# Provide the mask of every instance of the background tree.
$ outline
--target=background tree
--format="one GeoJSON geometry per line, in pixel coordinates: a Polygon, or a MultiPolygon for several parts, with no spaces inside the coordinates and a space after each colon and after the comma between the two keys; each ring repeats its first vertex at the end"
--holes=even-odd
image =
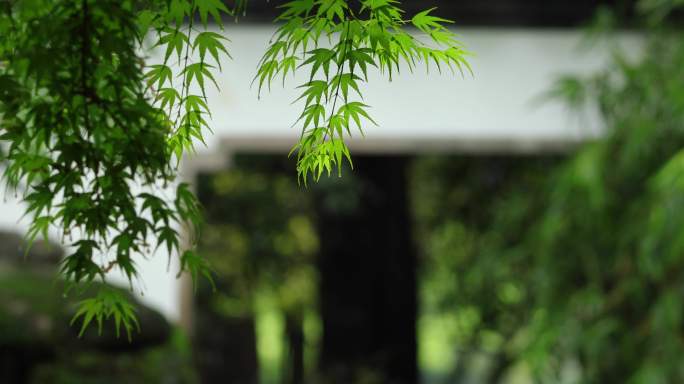
{"type": "MultiPolygon", "coordinates": [[[[439,262],[447,277],[434,281],[430,292],[457,312],[455,318],[467,327],[458,335],[496,358],[503,355],[510,371],[517,361],[530,367],[537,382],[628,383],[671,383],[684,381],[682,366],[684,311],[681,300],[684,284],[682,249],[684,208],[682,197],[684,97],[684,38],[677,13],[678,1],[640,1],[637,18],[629,21],[643,32],[643,52],[622,52],[612,39],[623,18],[602,12],[602,24],[591,32],[600,32],[600,41],[615,50],[612,61],[600,72],[588,78],[565,77],[552,90],[580,112],[585,108],[597,109],[607,127],[606,137],[585,145],[558,166],[527,175],[521,174],[509,190],[476,207],[458,205],[463,194],[479,190],[476,183],[445,187],[441,181],[417,185],[460,212],[469,208],[480,210],[475,216],[483,225],[465,215],[461,221],[447,214],[419,216],[422,224],[433,230],[427,251],[434,269],[439,262]]],[[[432,199],[419,202],[418,208],[429,206],[432,199]]],[[[492,376],[490,382],[498,382],[501,376],[492,376]]]]}
{"type": "Polygon", "coordinates": [[[292,165],[284,156],[264,157],[243,155],[234,157],[230,170],[202,175],[198,181],[198,197],[206,208],[207,215],[199,250],[213,264],[218,292],[212,293],[209,284],[201,284],[195,309],[197,324],[194,341],[196,352],[214,356],[206,359],[205,370],[216,376],[204,380],[210,382],[222,379],[231,374],[253,375],[257,369],[225,356],[229,354],[245,357],[251,353],[256,361],[256,340],[245,340],[245,328],[255,329],[270,313],[283,313],[284,333],[282,340],[271,340],[266,348],[261,350],[261,382],[272,382],[279,372],[281,383],[301,383],[313,374],[311,351],[315,340],[305,339],[304,322],[311,319],[316,306],[317,275],[315,261],[318,245],[310,194],[298,186],[295,174],[291,170],[292,165]],[[225,339],[217,335],[216,330],[223,326],[225,339]],[[282,362],[275,358],[281,344],[286,344],[280,351],[282,362]],[[236,324],[250,324],[240,328],[236,324]]]}
{"type": "Polygon", "coordinates": [[[609,129],[607,138],[585,148],[566,164],[547,187],[546,209],[535,220],[526,242],[530,261],[534,261],[532,293],[540,309],[533,324],[538,333],[530,344],[536,366],[549,368],[549,363],[570,356],[578,360],[584,380],[588,382],[614,381],[640,383],[677,382],[684,379],[681,363],[683,323],[683,308],[679,299],[684,281],[681,242],[682,234],[681,176],[683,104],[684,100],[684,38],[671,12],[681,1],[641,1],[638,6],[646,26],[644,52],[635,60],[617,50],[612,64],[593,78],[561,81],[560,90],[575,106],[597,105],[609,129]]]}
{"type": "Polygon", "coordinates": [[[432,156],[416,158],[409,171],[411,202],[419,260],[419,293],[421,312],[420,326],[423,355],[421,363],[433,370],[444,369],[444,383],[477,382],[499,384],[519,361],[517,352],[519,335],[525,333],[535,308],[527,284],[530,272],[530,261],[522,252],[508,251],[512,247],[517,247],[526,235],[527,225],[521,218],[540,215],[545,205],[541,187],[548,174],[559,166],[564,158],[557,155],[489,155],[432,156]],[[443,347],[430,347],[431,343],[449,340],[443,347]],[[488,362],[483,369],[482,360],[488,362]]]}

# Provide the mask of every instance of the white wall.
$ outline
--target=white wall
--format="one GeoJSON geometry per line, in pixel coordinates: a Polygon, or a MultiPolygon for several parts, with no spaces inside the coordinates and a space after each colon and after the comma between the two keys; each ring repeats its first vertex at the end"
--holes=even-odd
{"type": "MultiPolygon", "coordinates": [[[[430,139],[434,141],[469,142],[497,141],[523,146],[526,142],[575,140],[598,134],[599,125],[593,119],[587,127],[574,124],[564,107],[556,103],[535,103],[558,75],[569,73],[591,73],[607,61],[608,50],[583,51],[579,49],[582,36],[581,32],[564,30],[482,29],[457,30],[468,49],[476,55],[470,59],[475,75],[463,78],[446,73],[439,75],[436,70],[427,75],[422,68],[413,74],[406,71],[391,83],[379,76],[373,76],[364,92],[366,103],[372,106],[371,113],[381,126],[366,128],[367,139],[371,141],[398,139],[405,141],[430,139]]],[[[293,87],[301,84],[303,80],[288,81],[284,90],[279,82],[258,101],[256,87],[250,88],[257,63],[273,31],[268,27],[244,26],[226,31],[233,41],[229,46],[235,60],[226,64],[220,82],[222,93],[211,93],[210,106],[215,115],[213,122],[216,132],[210,150],[217,139],[243,141],[256,138],[278,138],[295,140],[299,132],[297,127],[289,128],[301,112],[300,105],[291,105],[297,94],[293,87]]],[[[624,36],[624,45],[637,46],[636,36],[624,36]]]]}
{"type": "MultiPolygon", "coordinates": [[[[548,146],[577,141],[600,134],[600,125],[597,119],[589,117],[584,125],[577,124],[561,105],[550,103],[535,106],[534,100],[546,91],[556,76],[566,73],[591,73],[605,63],[609,52],[605,49],[581,52],[578,48],[582,35],[574,31],[492,29],[458,29],[463,41],[475,55],[471,60],[475,75],[463,78],[433,71],[429,75],[421,70],[412,75],[406,71],[391,83],[374,75],[364,92],[373,116],[381,126],[366,128],[367,139],[354,145],[365,151],[393,150],[420,152],[435,150],[452,151],[485,149],[498,151],[543,150],[548,146]]],[[[205,163],[215,168],[225,148],[282,149],[294,143],[299,132],[297,127],[290,128],[301,112],[300,106],[290,104],[295,97],[294,86],[301,84],[301,79],[287,82],[287,90],[278,85],[258,99],[256,87],[249,88],[261,55],[273,31],[271,26],[239,25],[228,27],[226,33],[232,41],[228,47],[235,60],[223,63],[223,75],[218,79],[222,92],[209,92],[209,104],[214,116],[212,123],[215,134],[209,139],[207,148],[200,148],[198,157],[186,164],[186,176],[191,178],[193,173],[205,163]]],[[[175,264],[166,272],[167,255],[161,250],[153,259],[138,261],[144,283],[142,301],[160,310],[172,320],[180,319],[180,283],[175,278],[175,264]]],[[[23,212],[19,202],[9,196],[0,205],[0,230],[24,231],[28,224],[26,220],[18,221],[23,212]]],[[[624,43],[629,46],[638,46],[636,36],[625,36],[624,43]]]]}

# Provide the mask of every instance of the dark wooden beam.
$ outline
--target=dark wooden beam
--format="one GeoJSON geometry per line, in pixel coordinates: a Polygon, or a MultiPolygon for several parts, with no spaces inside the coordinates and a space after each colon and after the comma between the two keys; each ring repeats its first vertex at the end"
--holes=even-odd
{"type": "MultiPolygon", "coordinates": [[[[401,5],[407,12],[408,17],[426,8],[437,7],[436,13],[443,17],[455,20],[457,25],[465,26],[537,27],[575,27],[588,23],[593,17],[597,9],[601,6],[608,6],[631,10],[635,0],[487,0],[403,0],[401,5]]],[[[287,1],[284,0],[250,0],[247,16],[243,20],[249,22],[271,22],[278,13],[277,6],[287,1]]]]}

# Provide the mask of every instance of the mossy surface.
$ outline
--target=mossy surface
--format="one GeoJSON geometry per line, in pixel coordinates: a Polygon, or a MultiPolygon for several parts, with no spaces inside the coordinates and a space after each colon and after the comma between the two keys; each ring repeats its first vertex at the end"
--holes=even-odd
{"type": "MultiPolygon", "coordinates": [[[[180,332],[171,328],[170,324],[157,312],[140,305],[137,312],[141,327],[140,333],[134,333],[130,342],[124,334],[117,338],[113,322],[104,324],[102,334],[98,333],[97,327],[92,327],[79,339],[78,334],[80,324],[69,325],[80,296],[75,292],[65,293],[63,282],[56,278],[56,273],[45,268],[37,268],[30,266],[4,266],[0,270],[0,350],[10,354],[1,358],[12,361],[23,370],[20,375],[0,369],[0,383],[6,378],[22,377],[21,381],[30,384],[49,383],[62,384],[167,383],[190,384],[196,382],[188,344],[180,332]]],[[[87,290],[98,290],[100,285],[94,284],[87,290]]],[[[128,291],[122,290],[127,295],[131,295],[128,291]]]]}

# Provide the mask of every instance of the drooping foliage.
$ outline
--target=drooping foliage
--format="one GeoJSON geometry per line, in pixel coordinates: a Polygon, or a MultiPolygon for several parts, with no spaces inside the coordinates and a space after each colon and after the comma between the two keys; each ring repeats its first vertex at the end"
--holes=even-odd
{"type": "Polygon", "coordinates": [[[304,90],[297,100],[303,103],[303,111],[298,121],[302,123],[301,140],[291,149],[297,156],[299,177],[305,184],[310,174],[317,180],[324,172],[331,173],[334,167],[341,173],[343,160],[353,163],[345,139],[356,129],[363,136],[363,125],[368,122],[376,124],[368,112],[370,106],[364,103],[361,90],[364,83],[368,83],[368,71],[374,68],[391,78],[404,67],[411,71],[422,62],[428,66],[433,63],[440,71],[444,68],[463,73],[470,70],[466,52],[454,33],[446,28],[451,21],[432,15],[434,9],[425,10],[407,20],[397,0],[366,0],[355,2],[343,0],[295,0],[284,5],[284,11],[276,20],[282,23],[260,63],[256,80],[260,89],[281,76],[284,83],[288,75],[303,67],[308,70],[306,82],[298,87],[304,90]],[[426,43],[409,31],[410,27],[417,29],[431,44],[426,43]]]}
{"type": "MultiPolygon", "coordinates": [[[[199,205],[188,185],[176,182],[176,168],[182,157],[202,141],[211,119],[205,89],[216,84],[216,78],[228,56],[227,39],[222,32],[224,21],[246,12],[247,1],[234,1],[232,9],[219,0],[13,0],[0,2],[0,157],[5,167],[4,179],[9,190],[18,191],[27,205],[26,213],[31,219],[28,240],[47,235],[50,228],[57,228],[72,250],[62,262],[62,273],[76,288],[102,278],[112,269],[120,270],[131,283],[139,277],[135,259],[153,255],[160,247],[179,257],[180,273],[211,278],[208,262],[194,251],[201,216],[199,205]],[[164,53],[162,62],[149,62],[149,46],[164,53]]],[[[401,60],[411,69],[419,62],[467,69],[463,51],[443,20],[426,10],[407,21],[397,1],[294,0],[284,4],[278,21],[283,22],[256,73],[260,88],[278,75],[287,76],[303,67],[311,68],[310,79],[304,86],[303,135],[292,151],[297,153],[299,174],[304,183],[312,173],[316,179],[351,156],[343,140],[354,122],[361,130],[364,118],[371,121],[365,104],[352,100],[352,93],[360,95],[369,67],[378,67],[391,76],[399,71],[401,60]],[[404,29],[412,25],[429,36],[436,47],[423,44],[404,29]]],[[[104,291],[83,301],[77,313],[85,326],[111,318],[129,333],[137,327],[134,311],[123,296],[104,291]]]]}

